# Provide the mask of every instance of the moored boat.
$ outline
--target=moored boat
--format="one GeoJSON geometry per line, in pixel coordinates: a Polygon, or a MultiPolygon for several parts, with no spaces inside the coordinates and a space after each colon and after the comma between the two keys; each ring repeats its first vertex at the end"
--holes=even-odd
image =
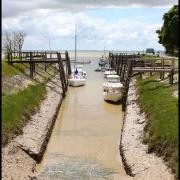
{"type": "Polygon", "coordinates": [[[84,86],[86,83],[86,78],[82,77],[84,76],[73,74],[68,80],[70,86],[76,87],[80,86],[84,86]]]}
{"type": "Polygon", "coordinates": [[[118,90],[109,89],[108,91],[104,91],[103,94],[104,100],[109,101],[116,102],[120,101],[122,97],[122,93],[118,90]]]}
{"type": "MultiPolygon", "coordinates": [[[[74,70],[73,68],[72,73],[68,80],[70,86],[76,87],[80,86],[84,86],[86,83],[87,75],[85,71],[83,69],[83,65],[81,64],[77,64],[74,66],[74,70]]],[[[76,55],[77,57],[76,52],[77,52],[76,47],[76,37],[77,39],[76,32],[76,27],[75,30],[75,63],[77,59],[76,55]]]]}
{"type": "Polygon", "coordinates": [[[122,89],[123,85],[120,81],[120,77],[117,75],[109,75],[107,76],[107,80],[104,84],[103,82],[103,94],[104,100],[116,102],[120,101],[122,97],[122,89]]]}
{"type": "Polygon", "coordinates": [[[104,74],[104,78],[105,78],[109,75],[116,75],[117,74],[115,70],[111,69],[109,70],[104,70],[106,71],[102,74],[104,74]]]}

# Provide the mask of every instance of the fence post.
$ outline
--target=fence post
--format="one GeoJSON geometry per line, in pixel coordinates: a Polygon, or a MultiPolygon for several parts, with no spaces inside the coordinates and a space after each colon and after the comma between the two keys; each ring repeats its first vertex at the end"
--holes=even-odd
{"type": "Polygon", "coordinates": [[[128,63],[126,75],[125,77],[126,77],[123,84],[123,88],[122,103],[122,111],[125,111],[126,109],[126,104],[128,92],[130,80],[132,73],[132,63],[131,59],[128,59],[128,63]]]}
{"type": "Polygon", "coordinates": [[[30,77],[33,78],[33,60],[32,57],[33,59],[32,52],[30,52],[30,53],[30,77]]]}
{"type": "Polygon", "coordinates": [[[68,69],[68,75],[70,76],[72,72],[71,69],[71,67],[69,55],[67,51],[65,51],[65,57],[68,69]]]}
{"type": "Polygon", "coordinates": [[[61,59],[61,55],[58,51],[57,54],[59,68],[60,78],[62,86],[63,93],[63,97],[65,97],[66,93],[65,93],[67,89],[67,87],[65,77],[63,65],[61,59]]]}

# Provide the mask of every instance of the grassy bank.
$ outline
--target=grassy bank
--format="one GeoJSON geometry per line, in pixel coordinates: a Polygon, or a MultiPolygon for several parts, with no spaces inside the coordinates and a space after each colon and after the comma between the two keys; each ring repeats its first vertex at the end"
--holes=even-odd
{"type": "Polygon", "coordinates": [[[46,93],[46,89],[45,84],[36,84],[38,85],[34,85],[28,86],[25,90],[21,91],[20,90],[17,94],[7,95],[3,95],[2,98],[2,142],[4,146],[13,136],[18,134],[22,131],[22,127],[25,125],[28,120],[30,116],[39,106],[41,101],[45,95],[46,93]]]}
{"type": "Polygon", "coordinates": [[[18,64],[10,65],[5,61],[1,61],[2,69],[2,77],[8,77],[13,76],[19,74],[20,74],[26,70],[29,66],[28,64],[18,64]]]}
{"type": "Polygon", "coordinates": [[[148,144],[148,148],[149,152],[154,152],[158,155],[163,157],[165,161],[167,161],[170,167],[175,174],[176,178],[178,177],[178,99],[172,96],[172,88],[168,85],[166,85],[156,81],[152,78],[143,79],[137,78],[137,84],[139,96],[139,101],[142,111],[146,112],[148,120],[145,127],[144,142],[148,144]]]}

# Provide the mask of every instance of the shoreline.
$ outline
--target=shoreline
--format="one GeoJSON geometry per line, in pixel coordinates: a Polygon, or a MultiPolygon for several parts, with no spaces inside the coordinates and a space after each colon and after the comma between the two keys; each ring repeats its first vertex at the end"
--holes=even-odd
{"type": "Polygon", "coordinates": [[[56,77],[49,81],[46,86],[47,90],[47,94],[45,99],[41,102],[40,109],[35,114],[31,116],[31,119],[23,129],[23,133],[15,138],[4,147],[2,149],[2,179],[33,179],[36,164],[40,161],[43,155],[50,136],[63,99],[62,96],[62,89],[60,79],[56,77]]]}
{"type": "Polygon", "coordinates": [[[141,113],[138,105],[137,102],[138,97],[135,86],[135,81],[131,80],[128,93],[127,103],[127,107],[125,112],[120,143],[120,153],[123,159],[124,166],[128,175],[133,176],[135,180],[136,179],[140,180],[144,180],[144,176],[148,180],[152,179],[155,180],[174,180],[174,175],[169,171],[171,171],[167,166],[165,162],[159,157],[153,153],[147,153],[147,145],[143,144],[142,141],[143,133],[146,120],[145,113],[141,113]]]}

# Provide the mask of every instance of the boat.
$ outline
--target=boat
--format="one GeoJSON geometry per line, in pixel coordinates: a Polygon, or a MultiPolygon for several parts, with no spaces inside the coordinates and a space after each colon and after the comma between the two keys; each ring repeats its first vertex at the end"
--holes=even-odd
{"type": "Polygon", "coordinates": [[[103,74],[105,79],[108,75],[117,75],[116,71],[114,69],[110,68],[111,69],[105,69],[104,73],[103,74]]]}
{"type": "Polygon", "coordinates": [[[81,64],[77,64],[73,70],[72,68],[72,74],[73,72],[74,74],[77,69],[77,74],[82,76],[87,79],[87,76],[86,71],[83,70],[83,65],[81,64]]]}
{"type": "Polygon", "coordinates": [[[103,90],[107,90],[111,88],[116,89],[121,89],[123,85],[122,84],[120,81],[120,76],[118,75],[107,75],[106,83],[105,81],[103,84],[103,90]]]}
{"type": "Polygon", "coordinates": [[[83,86],[86,84],[86,78],[85,78],[82,76],[77,74],[76,76],[76,74],[72,74],[68,81],[70,86],[76,87],[83,86]]]}
{"type": "MultiPolygon", "coordinates": [[[[83,65],[79,64],[75,64],[77,65],[74,65],[74,70],[73,68],[72,73],[68,79],[69,85],[75,87],[84,86],[86,83],[87,75],[85,71],[83,69],[83,65]]],[[[77,39],[76,32],[76,27],[75,30],[75,63],[76,61],[76,50],[77,52],[76,47],[77,47],[76,44],[77,39]]]]}
{"type": "Polygon", "coordinates": [[[107,75],[107,80],[104,84],[103,82],[103,94],[104,100],[108,101],[117,102],[121,100],[122,96],[122,91],[123,85],[120,81],[120,77],[117,75],[107,75]]]}
{"type": "Polygon", "coordinates": [[[101,71],[101,68],[99,66],[98,68],[94,70],[97,72],[101,71]]]}
{"type": "Polygon", "coordinates": [[[120,91],[116,90],[109,89],[108,91],[104,91],[103,94],[104,100],[108,101],[115,102],[115,103],[120,101],[122,98],[122,93],[120,91]]]}

